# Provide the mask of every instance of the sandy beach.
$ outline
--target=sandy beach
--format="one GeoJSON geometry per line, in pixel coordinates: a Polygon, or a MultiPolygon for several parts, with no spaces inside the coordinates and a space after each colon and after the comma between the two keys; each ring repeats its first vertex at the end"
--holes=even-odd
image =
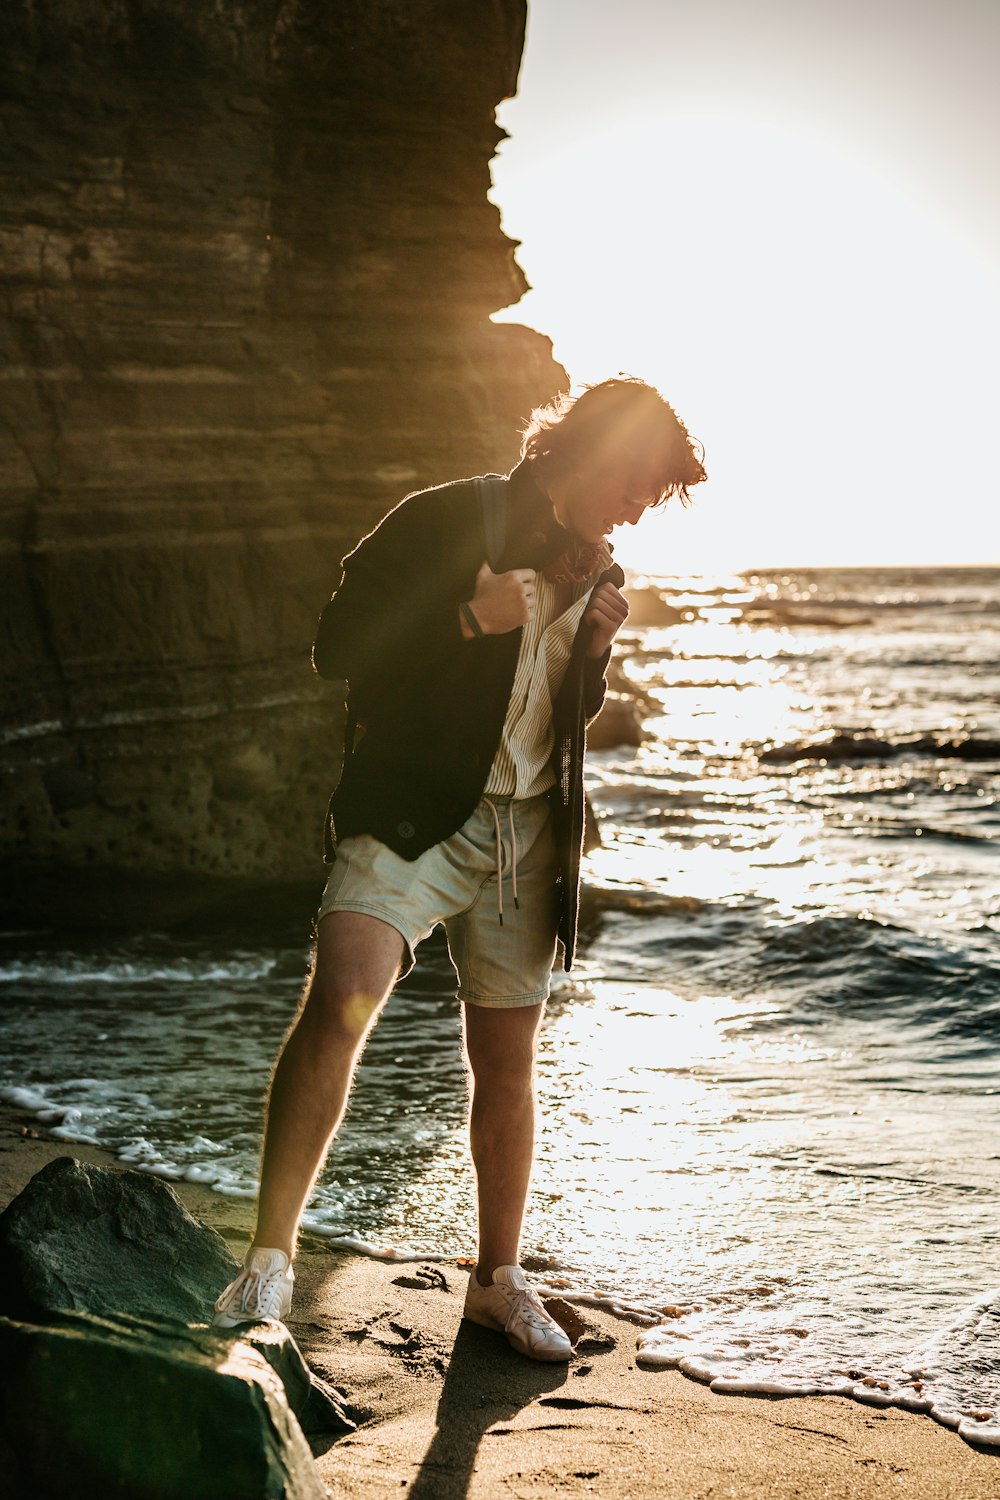
{"type": "MultiPolygon", "coordinates": [[[[500,1337],[460,1321],[465,1271],[454,1265],[393,1264],[332,1250],[318,1238],[306,1236],[298,1257],[295,1314],[289,1325],[314,1368],[345,1392],[362,1421],[358,1431],[317,1457],[318,1470],[334,1497],[414,1496],[424,1500],[484,1500],[488,1497],[657,1496],[720,1500],[850,1500],[914,1497],[923,1500],[994,1500],[1000,1493],[1000,1462],[928,1419],[892,1409],[874,1410],[844,1399],[724,1397],[674,1371],[645,1371],[635,1366],[635,1328],[616,1316],[563,1306],[573,1334],[584,1326],[570,1366],[533,1364],[509,1349],[500,1337]]],[[[108,1154],[46,1138],[27,1119],[8,1109],[0,1117],[0,1201],[5,1206],[44,1163],[61,1154],[106,1165],[108,1154]]],[[[223,1235],[238,1256],[246,1246],[252,1206],[193,1184],[174,1184],[189,1210],[223,1235]]]]}

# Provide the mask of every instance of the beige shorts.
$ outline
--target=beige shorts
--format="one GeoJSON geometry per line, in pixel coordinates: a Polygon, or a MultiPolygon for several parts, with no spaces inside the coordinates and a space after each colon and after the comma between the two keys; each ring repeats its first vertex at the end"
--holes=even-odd
{"type": "Polygon", "coordinates": [[[337,843],[336,855],[317,914],[317,922],[332,911],[368,913],[394,927],[407,943],[400,976],[412,969],[414,948],[440,923],[444,924],[452,961],[458,973],[458,999],[479,1006],[510,1008],[537,1004],[548,998],[556,938],[555,859],[548,798],[544,795],[518,800],[502,797],[483,798],[462,829],[410,862],[367,834],[350,836],[337,843]],[[502,876],[498,885],[498,853],[502,876]]]}

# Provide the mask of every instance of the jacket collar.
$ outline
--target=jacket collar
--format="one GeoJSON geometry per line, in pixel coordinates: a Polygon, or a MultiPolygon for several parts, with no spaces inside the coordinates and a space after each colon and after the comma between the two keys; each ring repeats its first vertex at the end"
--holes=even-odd
{"type": "Polygon", "coordinates": [[[573,536],[557,521],[551,501],[534,478],[531,460],[521,460],[508,477],[508,501],[507,540],[502,559],[504,569],[523,567],[542,569],[559,557],[573,545],[573,536]]]}
{"type": "MultiPolygon", "coordinates": [[[[520,567],[542,570],[573,547],[575,537],[557,521],[551,501],[534,478],[530,461],[522,460],[508,476],[508,520],[507,540],[500,562],[504,570],[520,567]]],[[[613,562],[599,577],[598,583],[611,582],[618,588],[624,587],[625,577],[620,566],[613,562]]]]}

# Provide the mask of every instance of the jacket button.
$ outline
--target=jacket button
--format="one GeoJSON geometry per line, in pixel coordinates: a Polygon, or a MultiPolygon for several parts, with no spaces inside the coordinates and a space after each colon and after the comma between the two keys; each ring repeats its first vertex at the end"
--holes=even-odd
{"type": "Polygon", "coordinates": [[[397,826],[397,831],[401,838],[407,839],[412,838],[416,832],[413,824],[407,821],[402,821],[397,826]]]}

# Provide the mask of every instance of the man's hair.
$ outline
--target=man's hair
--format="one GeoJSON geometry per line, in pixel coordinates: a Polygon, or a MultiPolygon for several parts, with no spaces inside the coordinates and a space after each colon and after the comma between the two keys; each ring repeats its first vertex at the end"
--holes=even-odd
{"type": "Polygon", "coordinates": [[[625,460],[632,470],[631,485],[637,495],[656,496],[659,503],[677,495],[685,505],[689,502],[689,487],[706,480],[703,450],[662,396],[652,386],[632,376],[623,375],[584,387],[577,397],[562,392],[549,403],[533,411],[523,435],[520,455],[553,472],[570,473],[625,460]]]}

